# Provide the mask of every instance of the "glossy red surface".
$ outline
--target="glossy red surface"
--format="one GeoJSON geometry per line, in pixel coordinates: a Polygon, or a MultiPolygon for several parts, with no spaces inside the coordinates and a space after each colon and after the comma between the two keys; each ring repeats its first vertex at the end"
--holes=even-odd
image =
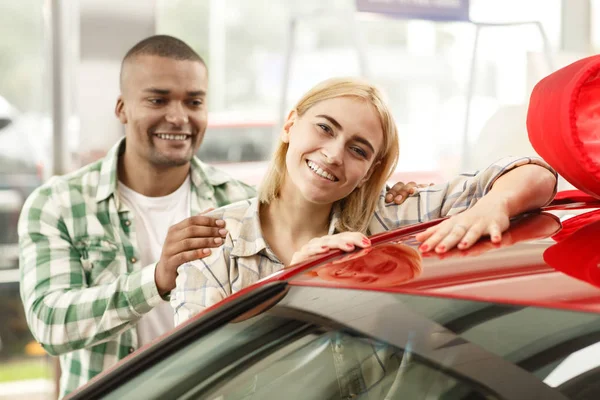
{"type": "Polygon", "coordinates": [[[600,274],[596,270],[600,255],[600,202],[579,191],[571,191],[558,194],[556,199],[540,213],[527,215],[513,221],[499,244],[494,244],[484,238],[467,250],[456,249],[441,255],[430,252],[421,255],[421,265],[417,268],[411,265],[418,246],[415,235],[431,226],[438,224],[441,220],[412,225],[371,237],[372,248],[347,254],[340,251],[333,251],[296,266],[285,269],[233,295],[207,310],[212,310],[267,282],[287,280],[291,285],[357,289],[444,297],[595,312],[600,312],[600,274]],[[394,283],[389,285],[358,279],[333,279],[320,277],[320,269],[331,269],[336,266],[345,270],[363,271],[366,265],[375,264],[369,268],[378,269],[378,263],[386,263],[391,258],[405,267],[398,267],[385,279],[394,283]],[[405,247],[411,250],[396,251],[394,255],[389,254],[389,246],[405,247]],[[401,253],[411,255],[398,262],[401,253]],[[561,223],[558,216],[563,214],[565,221],[561,223]]]}
{"type": "MultiPolygon", "coordinates": [[[[438,296],[523,305],[531,305],[585,311],[600,312],[600,272],[597,265],[600,260],[600,211],[596,202],[578,204],[577,208],[594,207],[564,221],[562,227],[558,217],[548,212],[526,216],[513,222],[500,244],[495,245],[485,238],[467,251],[454,250],[442,255],[428,253],[422,254],[422,262],[419,268],[412,266],[413,253],[405,251],[405,256],[400,252],[389,258],[382,249],[392,246],[402,246],[416,252],[417,244],[413,236],[433,223],[409,227],[375,237],[373,248],[334,258],[328,263],[314,262],[281,273],[276,279],[287,279],[293,285],[337,287],[438,296]],[[388,284],[364,278],[366,269],[375,270],[383,266],[386,275],[383,282],[393,282],[388,284]],[[391,273],[390,259],[395,259],[397,264],[391,273]]],[[[572,203],[559,204],[561,200],[546,208],[556,213],[572,211],[572,203]]]]}

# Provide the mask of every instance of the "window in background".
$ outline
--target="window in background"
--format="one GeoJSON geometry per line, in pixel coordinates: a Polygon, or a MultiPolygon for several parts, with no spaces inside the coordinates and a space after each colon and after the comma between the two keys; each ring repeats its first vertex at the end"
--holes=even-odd
{"type": "MultiPolygon", "coordinates": [[[[264,1],[224,0],[197,2],[189,0],[170,1],[159,0],[157,12],[158,32],[176,35],[192,44],[207,60],[210,70],[210,108],[212,112],[266,116],[278,124],[282,117],[280,109],[289,109],[302,93],[320,80],[337,75],[356,75],[360,73],[359,64],[352,42],[352,25],[347,17],[334,15],[334,11],[351,15],[355,10],[355,0],[264,1]],[[290,18],[307,13],[314,13],[298,22],[285,108],[280,106],[290,18]]],[[[471,23],[395,19],[377,15],[356,15],[361,36],[365,41],[368,77],[385,89],[399,127],[401,144],[400,169],[406,171],[443,171],[442,176],[453,174],[466,165],[475,167],[482,160],[489,162],[490,151],[480,152],[467,163],[462,158],[465,127],[466,99],[475,29],[471,23]]],[[[469,149],[481,145],[481,131],[500,132],[504,123],[511,132],[504,141],[514,145],[501,149],[515,153],[528,152],[523,115],[532,85],[549,72],[543,57],[543,41],[534,26],[487,28],[481,33],[468,132],[469,149]]],[[[560,40],[561,0],[471,0],[471,19],[480,22],[540,21],[545,29],[551,47],[556,50],[560,40]]],[[[210,124],[207,137],[211,135],[210,124]]]]}
{"type": "Polygon", "coordinates": [[[0,60],[0,151],[0,322],[0,397],[17,399],[28,395],[35,396],[52,395],[54,388],[51,380],[52,368],[49,363],[49,357],[33,339],[26,324],[18,288],[18,260],[17,221],[22,204],[31,191],[41,184],[44,168],[49,168],[51,141],[50,96],[49,87],[50,74],[47,70],[49,50],[46,46],[46,25],[44,13],[44,3],[37,0],[3,1],[0,5],[0,60]]]}
{"type": "Polygon", "coordinates": [[[592,46],[591,50],[592,54],[596,54],[600,53],[600,0],[590,0],[590,17],[591,41],[592,46]]]}

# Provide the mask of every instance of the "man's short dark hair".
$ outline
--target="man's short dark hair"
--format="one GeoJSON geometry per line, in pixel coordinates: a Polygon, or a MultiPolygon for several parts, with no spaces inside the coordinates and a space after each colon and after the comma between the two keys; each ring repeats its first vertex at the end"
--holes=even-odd
{"type": "Polygon", "coordinates": [[[123,67],[128,60],[138,56],[153,56],[164,57],[184,61],[195,61],[199,62],[206,67],[206,64],[202,57],[183,41],[174,37],[167,35],[153,35],[139,42],[128,51],[122,61],[121,68],[121,86],[123,82],[122,81],[123,67]]]}

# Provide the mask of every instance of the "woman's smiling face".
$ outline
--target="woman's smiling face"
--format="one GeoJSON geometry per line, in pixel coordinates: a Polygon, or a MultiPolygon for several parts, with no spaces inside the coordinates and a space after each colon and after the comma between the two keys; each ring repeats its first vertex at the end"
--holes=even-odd
{"type": "Polygon", "coordinates": [[[355,97],[345,96],[321,101],[309,109],[301,117],[292,111],[284,127],[281,140],[289,144],[286,156],[287,175],[284,184],[284,190],[288,188],[300,193],[308,201],[319,204],[332,203],[347,196],[357,187],[361,186],[369,178],[383,143],[383,132],[378,113],[372,105],[365,101],[355,97]]]}

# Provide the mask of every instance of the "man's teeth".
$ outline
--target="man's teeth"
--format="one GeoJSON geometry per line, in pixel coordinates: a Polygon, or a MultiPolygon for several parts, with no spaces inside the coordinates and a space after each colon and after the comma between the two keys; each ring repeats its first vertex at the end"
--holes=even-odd
{"type": "Polygon", "coordinates": [[[312,170],[318,175],[322,177],[335,182],[337,179],[336,177],[330,174],[319,167],[318,165],[311,161],[307,161],[308,167],[312,170]]]}
{"type": "Polygon", "coordinates": [[[186,140],[188,136],[189,135],[181,134],[176,135],[170,134],[157,134],[158,137],[165,140],[180,140],[178,141],[186,140]]]}

